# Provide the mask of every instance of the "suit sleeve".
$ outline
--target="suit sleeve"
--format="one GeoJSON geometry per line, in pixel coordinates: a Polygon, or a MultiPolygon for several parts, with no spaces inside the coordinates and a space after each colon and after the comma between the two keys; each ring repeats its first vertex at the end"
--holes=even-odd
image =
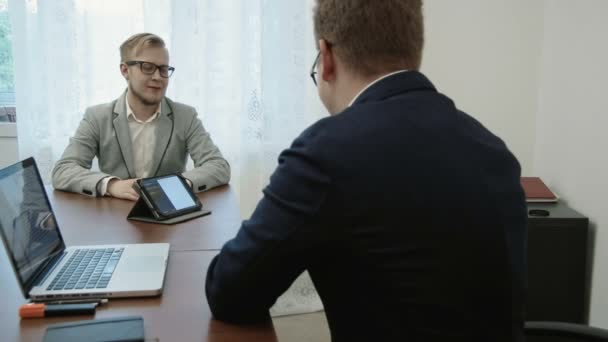
{"type": "Polygon", "coordinates": [[[195,111],[191,122],[187,131],[187,148],[194,163],[194,169],[183,173],[183,176],[192,182],[194,191],[197,192],[210,189],[220,185],[227,184],[230,179],[230,168],[229,163],[225,160],[217,146],[213,142],[209,134],[204,128],[195,111]]]}
{"type": "Polygon", "coordinates": [[[327,232],[315,223],[324,204],[330,184],[330,179],[303,140],[296,140],[290,149],[283,152],[279,158],[279,165],[272,176],[270,183],[266,188],[262,199],[249,220],[244,221],[236,237],[225,244],[218,256],[213,259],[208,269],[206,283],[206,294],[212,313],[216,319],[242,324],[263,322],[270,318],[268,310],[276,300],[311,263],[315,262],[314,257],[322,246],[328,239],[327,232]]]}
{"type": "Polygon", "coordinates": [[[77,130],[65,150],[61,158],[55,165],[52,172],[52,185],[56,189],[79,193],[91,196],[101,196],[98,193],[97,185],[101,180],[110,175],[100,172],[91,171],[92,163],[99,149],[100,135],[100,128],[91,113],[87,110],[77,130]]]}

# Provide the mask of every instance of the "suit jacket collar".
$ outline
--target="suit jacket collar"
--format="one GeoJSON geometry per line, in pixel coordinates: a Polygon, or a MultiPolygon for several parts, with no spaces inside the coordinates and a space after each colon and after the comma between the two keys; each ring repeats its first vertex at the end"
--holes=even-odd
{"type": "Polygon", "coordinates": [[[172,107],[166,97],[161,101],[161,114],[158,119],[155,136],[156,140],[153,159],[151,172],[155,172],[151,176],[156,176],[159,170],[166,151],[171,140],[171,137],[173,133],[174,121],[172,107]]]}
{"type": "MultiPolygon", "coordinates": [[[[126,100],[127,90],[125,90],[121,96],[116,100],[113,110],[114,115],[123,115],[126,117],[127,113],[126,104],[126,100]]],[[[168,116],[173,114],[171,104],[168,102],[173,102],[166,97],[164,97],[161,102],[161,116],[168,116]]]]}
{"type": "Polygon", "coordinates": [[[353,105],[382,100],[413,91],[436,91],[436,90],[432,83],[421,73],[417,71],[408,71],[395,74],[382,79],[371,86],[358,96],[353,105]]]}
{"type": "MultiPolygon", "coordinates": [[[[113,112],[113,123],[116,136],[130,177],[135,177],[135,169],[133,159],[132,143],[127,116],[126,101],[127,90],[115,101],[113,112]]],[[[170,141],[170,134],[173,123],[173,116],[172,107],[169,102],[171,101],[165,97],[161,102],[161,111],[157,124],[155,149],[151,172],[156,172],[162,160],[163,155],[170,141]]]]}

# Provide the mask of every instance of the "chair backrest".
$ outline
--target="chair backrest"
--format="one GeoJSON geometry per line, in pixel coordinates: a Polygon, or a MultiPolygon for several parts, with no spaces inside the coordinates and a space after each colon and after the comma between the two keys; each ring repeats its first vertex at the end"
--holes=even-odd
{"type": "Polygon", "coordinates": [[[592,327],[585,325],[560,322],[548,322],[537,321],[533,322],[526,322],[524,330],[527,342],[608,342],[608,330],[592,327]]]}

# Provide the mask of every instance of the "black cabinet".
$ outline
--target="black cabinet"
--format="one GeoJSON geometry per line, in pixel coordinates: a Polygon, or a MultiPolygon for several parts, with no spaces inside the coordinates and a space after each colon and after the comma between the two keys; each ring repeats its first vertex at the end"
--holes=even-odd
{"type": "Polygon", "coordinates": [[[528,287],[526,307],[526,321],[560,321],[586,324],[588,319],[588,296],[589,286],[588,271],[589,259],[588,252],[589,230],[588,219],[562,203],[550,204],[542,203],[528,203],[528,287]]]}

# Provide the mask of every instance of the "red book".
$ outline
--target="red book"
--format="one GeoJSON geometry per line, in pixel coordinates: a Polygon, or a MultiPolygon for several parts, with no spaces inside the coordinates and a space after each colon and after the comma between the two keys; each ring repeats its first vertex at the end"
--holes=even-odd
{"type": "Polygon", "coordinates": [[[539,177],[521,177],[520,181],[525,193],[527,202],[558,202],[558,196],[551,191],[544,183],[539,177]]]}

